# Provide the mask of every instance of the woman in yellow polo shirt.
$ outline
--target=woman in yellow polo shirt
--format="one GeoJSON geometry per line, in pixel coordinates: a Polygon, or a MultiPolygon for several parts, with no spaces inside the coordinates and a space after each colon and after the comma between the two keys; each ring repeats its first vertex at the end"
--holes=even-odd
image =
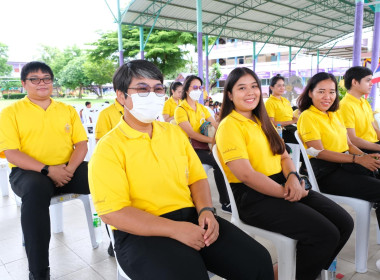
{"type": "Polygon", "coordinates": [[[283,95],[285,92],[285,78],[278,74],[271,78],[269,90],[270,95],[268,100],[266,101],[265,105],[268,115],[270,119],[276,127],[279,123],[283,129],[283,138],[286,143],[297,143],[297,140],[295,138],[294,133],[297,129],[293,124],[297,124],[297,118],[293,116],[293,111],[292,107],[290,103],[283,95]]]}
{"type": "Polygon", "coordinates": [[[216,135],[216,142],[221,160],[224,165],[224,169],[233,191],[241,219],[248,224],[285,235],[297,241],[296,272],[296,279],[309,280],[315,280],[322,269],[327,269],[348,239],[353,229],[353,221],[349,214],[341,207],[317,192],[310,190],[305,190],[304,182],[300,180],[293,163],[285,149],[285,144],[276,132],[266,112],[262,96],[260,81],[255,73],[249,69],[244,67],[234,69],[229,75],[225,84],[221,120],[216,135]]]}
{"type": "Polygon", "coordinates": [[[214,170],[214,176],[219,195],[219,201],[222,206],[221,208],[223,212],[231,213],[231,209],[226,187],[222,173],[210,152],[209,146],[206,144],[214,142],[214,138],[201,134],[201,127],[204,122],[210,122],[215,129],[217,128],[217,124],[206,107],[198,102],[199,99],[203,91],[202,81],[198,76],[190,75],[185,80],[183,85],[182,98],[181,96],[182,101],[175,111],[174,117],[176,122],[190,139],[194,149],[203,164],[207,164],[212,166],[214,170]]]}
{"type": "MultiPolygon", "coordinates": [[[[337,96],[338,91],[336,78],[331,74],[322,72],[313,76],[309,81],[303,92],[299,98],[299,108],[302,112],[299,119],[298,124],[299,134],[311,157],[310,161],[312,165],[321,192],[337,195],[353,197],[377,203],[380,203],[380,180],[376,178],[378,170],[380,167],[380,154],[365,154],[361,150],[351,143],[343,120],[336,110],[339,108],[339,99],[337,96]]],[[[380,207],[376,207],[376,214],[380,226],[380,207]]]]}
{"type": "Polygon", "coordinates": [[[213,207],[207,177],[201,163],[187,139],[178,127],[165,122],[155,121],[156,115],[162,112],[165,90],[163,84],[163,75],[155,65],[145,60],[135,60],[123,65],[116,71],[113,81],[116,93],[124,107],[123,118],[114,129],[100,139],[90,162],[89,169],[90,188],[96,210],[104,222],[114,227],[115,247],[118,263],[131,279],[200,280],[208,280],[208,270],[226,279],[234,279],[273,280],[274,275],[271,259],[267,250],[255,240],[227,221],[217,216],[213,207]]]}
{"type": "Polygon", "coordinates": [[[162,114],[165,121],[169,122],[174,119],[174,113],[175,109],[178,105],[181,98],[182,92],[182,83],[180,82],[173,82],[170,87],[170,98],[165,102],[162,114]]]}

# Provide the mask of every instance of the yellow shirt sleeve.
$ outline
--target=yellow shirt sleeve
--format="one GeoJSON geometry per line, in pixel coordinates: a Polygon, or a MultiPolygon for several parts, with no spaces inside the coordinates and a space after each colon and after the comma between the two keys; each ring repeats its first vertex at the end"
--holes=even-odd
{"type": "Polygon", "coordinates": [[[275,118],[275,108],[273,102],[271,102],[270,98],[265,104],[266,109],[269,117],[271,118],[275,118]]]}
{"type": "Polygon", "coordinates": [[[104,109],[99,114],[99,116],[96,124],[95,133],[95,139],[99,139],[101,138],[112,129],[112,126],[110,121],[104,109]]]}
{"type": "Polygon", "coordinates": [[[186,121],[189,121],[188,115],[185,109],[185,108],[178,106],[175,110],[174,114],[174,118],[177,124],[179,124],[186,121]]]}
{"type": "Polygon", "coordinates": [[[17,128],[15,113],[11,108],[6,108],[1,111],[0,116],[0,151],[2,151],[10,149],[20,149],[20,140],[17,128]]]}
{"type": "Polygon", "coordinates": [[[117,211],[123,208],[131,205],[129,190],[129,185],[123,160],[113,147],[108,146],[107,142],[99,142],[97,145],[96,151],[91,158],[89,165],[89,185],[95,208],[98,214],[101,215],[117,211]]]}
{"type": "Polygon", "coordinates": [[[211,118],[211,114],[207,108],[203,105],[201,106],[203,111],[205,115],[205,119],[207,120],[210,116],[211,118]]]}
{"type": "Polygon", "coordinates": [[[338,112],[340,116],[342,120],[343,119],[345,127],[348,128],[355,128],[355,116],[353,111],[352,113],[352,107],[347,104],[346,102],[346,104],[342,102],[343,104],[342,103],[338,112]]]}
{"type": "Polygon", "coordinates": [[[86,132],[82,124],[79,116],[76,110],[71,106],[69,107],[72,121],[73,132],[72,136],[73,142],[74,144],[83,141],[87,141],[88,139],[86,132]]]}
{"type": "Polygon", "coordinates": [[[299,119],[297,125],[298,130],[303,142],[307,142],[315,140],[321,140],[320,127],[319,129],[318,120],[313,119],[308,112],[304,112],[306,113],[301,114],[299,119]]]}
{"type": "Polygon", "coordinates": [[[227,117],[227,119],[219,125],[216,135],[216,141],[218,149],[224,163],[239,159],[249,159],[249,157],[245,141],[244,140],[244,136],[242,132],[239,128],[233,121],[233,120],[227,117]]]}
{"type": "Polygon", "coordinates": [[[164,104],[163,110],[162,114],[164,115],[165,114],[170,115],[170,97],[164,104]]]}

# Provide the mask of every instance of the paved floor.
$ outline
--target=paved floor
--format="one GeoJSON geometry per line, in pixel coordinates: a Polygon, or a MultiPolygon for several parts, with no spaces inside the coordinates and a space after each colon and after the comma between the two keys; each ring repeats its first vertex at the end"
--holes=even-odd
{"type": "MultiPolygon", "coordinates": [[[[84,280],[88,279],[95,280],[116,280],[116,266],[114,258],[109,257],[107,253],[108,244],[108,237],[103,226],[103,241],[100,247],[96,249],[92,249],[89,237],[84,211],[80,201],[71,201],[64,204],[63,210],[64,224],[64,232],[59,234],[52,234],[50,250],[50,259],[52,279],[67,280],[84,280]]],[[[28,266],[24,248],[21,241],[20,210],[16,205],[12,192],[9,197],[0,197],[0,280],[27,280],[28,266]]],[[[375,263],[380,257],[380,245],[376,245],[376,220],[372,212],[368,265],[368,272],[364,274],[355,273],[354,254],[355,235],[353,234],[348,243],[343,249],[338,258],[337,272],[344,275],[344,280],[371,280],[380,279],[380,273],[376,268],[375,263]]],[[[264,239],[257,238],[270,252],[274,263],[276,260],[276,252],[274,246],[264,239]]],[[[220,208],[214,180],[209,178],[214,203],[219,210],[220,208]]],[[[220,215],[229,220],[230,216],[219,212],[220,215]]],[[[212,280],[221,279],[215,275],[212,280]]],[[[351,213],[351,209],[345,208],[351,213]]]]}

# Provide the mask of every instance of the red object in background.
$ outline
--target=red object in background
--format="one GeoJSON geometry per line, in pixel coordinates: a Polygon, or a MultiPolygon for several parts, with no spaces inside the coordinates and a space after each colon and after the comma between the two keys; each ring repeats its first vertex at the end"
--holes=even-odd
{"type": "Polygon", "coordinates": [[[341,279],[345,276],[343,274],[339,273],[336,275],[337,280],[338,279],[341,279]]]}

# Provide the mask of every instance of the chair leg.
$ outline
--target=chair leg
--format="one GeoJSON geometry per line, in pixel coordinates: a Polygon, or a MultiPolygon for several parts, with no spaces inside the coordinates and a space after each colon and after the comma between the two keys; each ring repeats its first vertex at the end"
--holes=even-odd
{"type": "Polygon", "coordinates": [[[356,230],[355,258],[356,270],[359,273],[366,273],[367,271],[368,248],[369,244],[369,239],[370,217],[371,206],[368,202],[368,207],[361,206],[355,208],[356,214],[356,222],[355,226],[356,230]]]}
{"type": "Polygon", "coordinates": [[[275,244],[277,249],[278,259],[278,270],[279,280],[284,280],[295,279],[296,263],[296,241],[295,241],[291,243],[287,242],[274,242],[277,244],[275,244]]]}
{"type": "Polygon", "coordinates": [[[378,229],[376,229],[377,233],[377,244],[380,244],[380,233],[379,226],[378,224],[376,228],[378,229]]]}
{"type": "Polygon", "coordinates": [[[92,215],[91,206],[89,198],[89,195],[80,195],[78,198],[81,200],[84,206],[89,232],[92,245],[92,246],[94,249],[98,247],[99,245],[96,241],[95,233],[93,225],[92,215]]]}
{"type": "Polygon", "coordinates": [[[50,216],[52,232],[55,233],[59,233],[63,232],[63,207],[62,203],[58,203],[50,206],[50,216]]]}

